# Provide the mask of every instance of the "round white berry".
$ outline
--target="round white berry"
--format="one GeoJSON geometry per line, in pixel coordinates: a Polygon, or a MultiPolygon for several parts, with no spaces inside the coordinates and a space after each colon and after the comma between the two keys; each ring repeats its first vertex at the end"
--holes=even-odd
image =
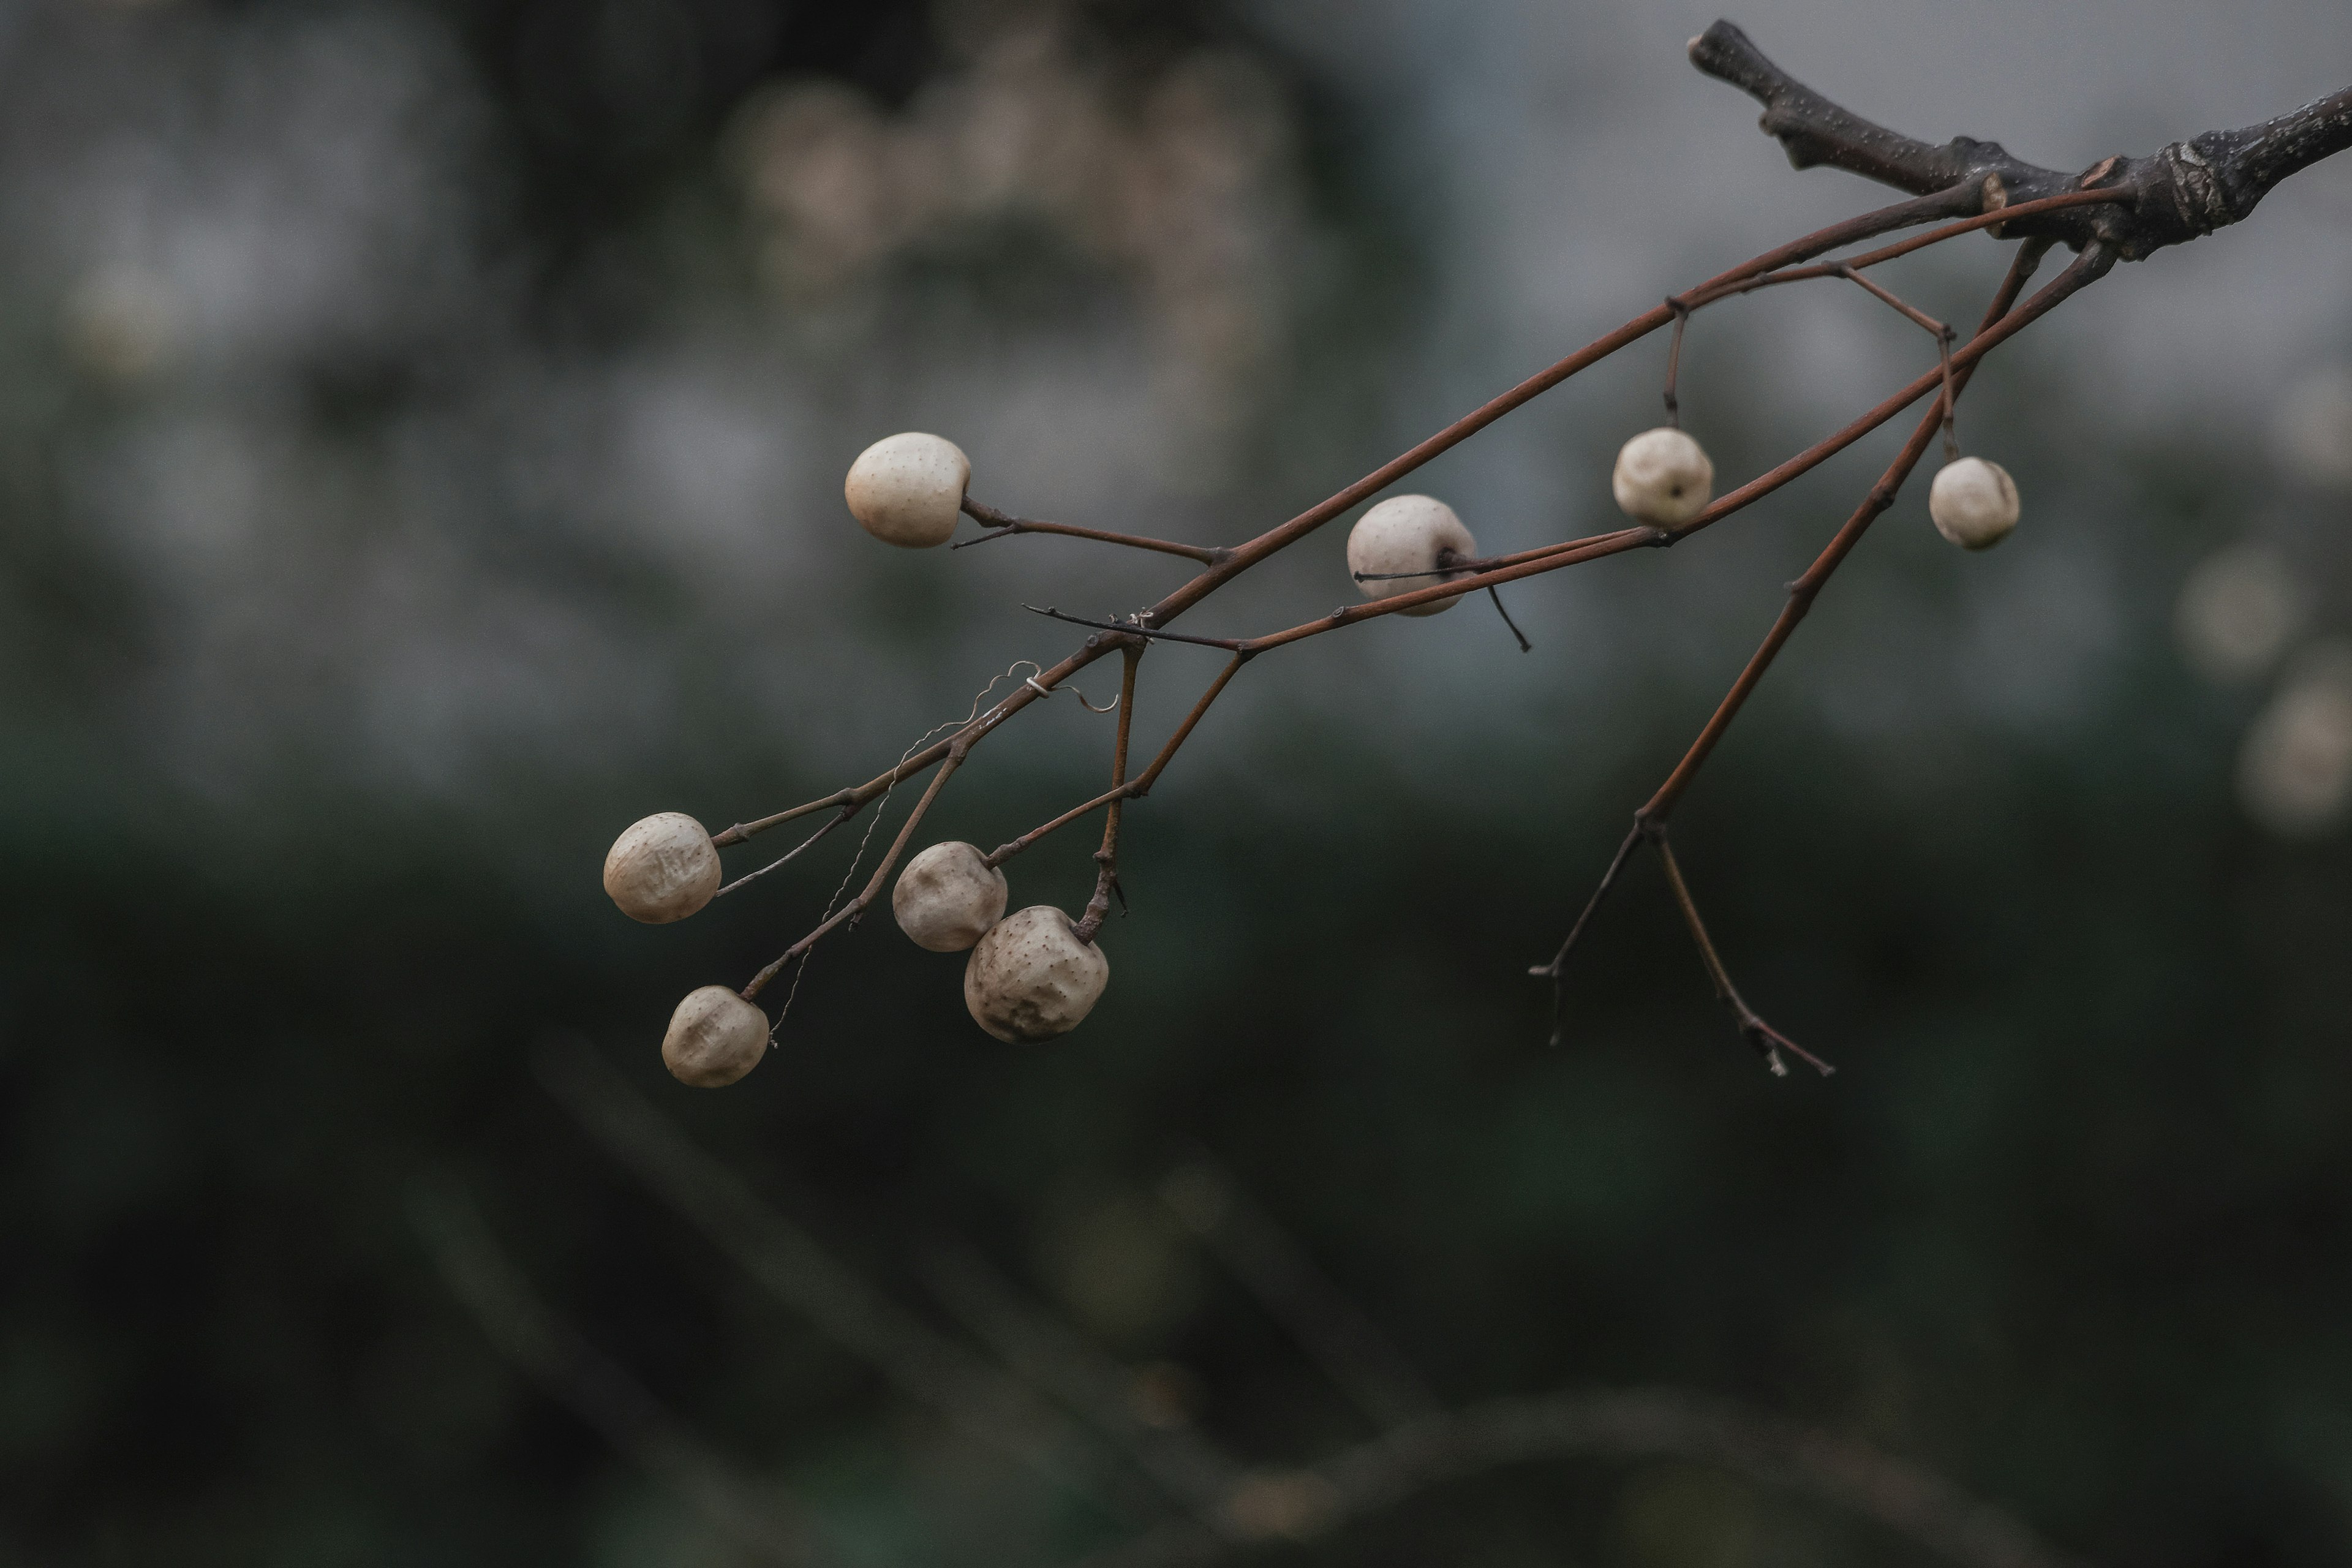
{"type": "Polygon", "coordinates": [[[680,1082],[698,1088],[721,1087],[738,1081],[760,1063],[768,1047],[769,1026],[764,1012],[734,991],[720,985],[709,985],[690,993],[677,1007],[663,1040],[662,1056],[668,1069],[680,1082]]]}
{"type": "Polygon", "coordinates": [[[1634,436],[1621,448],[1612,475],[1612,492],[1619,508],[1635,520],[1668,527],[1679,526],[1698,515],[1712,498],[1714,466],[1697,441],[1678,428],[1660,427],[1634,436]]]}
{"type": "MultiPolygon", "coordinates": [[[[1351,577],[1373,576],[1376,580],[1358,582],[1367,598],[1382,598],[1436,585],[1454,574],[1441,572],[1441,557],[1467,560],[1476,556],[1475,539],[1451,507],[1424,494],[1392,497],[1370,509],[1352,528],[1347,543],[1347,560],[1351,577]]],[[[1396,612],[1400,615],[1423,616],[1441,613],[1460,601],[1457,595],[1396,612]]]]}
{"type": "Polygon", "coordinates": [[[1929,493],[1929,513],[1936,528],[1948,542],[1972,551],[1987,549],[2003,540],[2017,525],[2021,510],[2018,491],[2007,470],[1980,458],[1967,457],[1947,464],[1936,476],[1929,493]]]}
{"type": "Polygon", "coordinates": [[[982,852],[972,844],[952,841],[932,845],[910,859],[893,888],[892,909],[900,929],[919,946],[933,952],[956,952],[970,949],[1003,917],[1009,898],[1006,879],[1001,869],[987,865],[982,852]]]}
{"type": "Polygon", "coordinates": [[[604,888],[619,908],[631,918],[647,923],[667,923],[683,919],[708,904],[721,882],[720,859],[709,834],[694,817],[670,811],[649,816],[627,827],[609,850],[603,872],[604,888]]]}
{"type": "Polygon", "coordinates": [[[971,474],[971,464],[961,449],[940,437],[921,433],[903,433],[884,438],[866,448],[850,468],[844,489],[848,506],[857,521],[873,536],[903,548],[922,548],[943,544],[953,533],[971,474]]]}
{"type": "Polygon", "coordinates": [[[973,1018],[992,1036],[1008,1043],[1042,1041],[1068,1032],[1082,1022],[1107,986],[1108,962],[1098,945],[1079,940],[1070,917],[1053,906],[1032,906],[996,921],[972,950],[964,978],[965,1000],[973,1018]]]}

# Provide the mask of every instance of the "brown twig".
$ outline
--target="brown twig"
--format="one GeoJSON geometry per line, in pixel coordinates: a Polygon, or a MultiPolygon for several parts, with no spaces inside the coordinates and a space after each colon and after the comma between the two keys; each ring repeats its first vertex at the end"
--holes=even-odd
{"type": "MultiPolygon", "coordinates": [[[[1635,845],[1649,838],[1666,850],[1665,824],[1693,779],[1824,585],[1874,521],[1887,510],[1927,449],[1949,405],[1964,388],[1979,353],[1954,357],[1962,371],[1936,409],[1932,408],[1857,510],[1804,574],[1790,584],[1788,600],[1770,631],[1675,771],[1635,815],[1634,826],[1552,963],[1530,972],[1550,977],[1555,984],[1555,1042],[1559,1033],[1559,976],[1566,960],[1635,845]]],[[[1677,868],[1668,873],[1721,999],[1733,1009],[1745,1037],[1766,1047],[1768,1061],[1777,1061],[1768,1048],[1775,1043],[1822,1065],[1764,1023],[1739,997],[1704,929],[1677,868]]],[[[2046,242],[2028,241],[2017,256],[1987,312],[1970,349],[2014,321],[2016,300],[2048,247],[2046,242]]],[[[2095,246],[2078,258],[2035,299],[2045,310],[2106,273],[2114,260],[2095,246]]]]}
{"type": "MultiPolygon", "coordinates": [[[[2352,88],[2256,126],[2203,134],[2144,157],[2105,159],[2097,171],[2099,178],[2137,196],[2127,205],[2000,222],[2003,235],[2063,242],[2080,252],[2095,244],[2117,259],[2132,261],[2244,219],[2280,181],[2352,145],[2352,88]]],[[[1980,190],[1988,206],[2021,208],[2041,196],[2075,184],[2076,176],[2027,163],[1995,143],[1961,136],[1937,147],[1880,128],[1826,99],[1775,66],[1735,25],[1720,20],[1690,44],[1689,56],[1698,69],[1743,89],[1765,106],[1760,128],[1779,140],[1798,169],[1827,163],[1903,190],[1924,193],[1967,185],[1980,190]]]]}
{"type": "Polygon", "coordinates": [[[1178,642],[1217,648],[1229,652],[1234,651],[1237,646],[1233,640],[1207,637],[1146,628],[1129,621],[1098,620],[1069,615],[1051,606],[1031,605],[1024,602],[1020,607],[1032,613],[1066,623],[1115,633],[1124,637],[1178,642]]]}
{"type": "Polygon", "coordinates": [[[1238,653],[1204,691],[1149,767],[1133,780],[1115,787],[1001,846],[984,858],[984,863],[994,868],[1048,834],[1093,812],[1122,800],[1144,796],[1215,700],[1250,656],[1238,653]]]}
{"type": "MultiPolygon", "coordinates": [[[[1838,454],[1942,384],[1941,368],[1914,381],[1839,431],[1712,503],[1690,521],[1668,531],[1635,529],[1549,548],[1509,566],[1336,610],[1323,618],[1272,634],[1241,639],[1236,647],[1253,655],[1370,618],[1636,548],[1679,542],[1741,510],[1838,454]]],[[[2034,298],[1976,337],[1951,357],[1955,372],[1971,367],[1995,348],[2113,266],[2103,251],[2092,254],[2103,258],[2093,272],[2084,273],[2082,260],[2034,298]]]]}
{"type": "MultiPolygon", "coordinates": [[[[1337,612],[1322,623],[1245,643],[1164,633],[1164,625],[1236,576],[1574,374],[1663,326],[1676,313],[1664,304],[1538,373],[1308,510],[1234,549],[1222,551],[1216,563],[1127,624],[1084,622],[1099,630],[1198,642],[1244,655],[1423,601],[1409,594],[1337,612]]],[[[1958,188],[1924,195],[1832,225],[1750,259],[1701,285],[1693,294],[1792,265],[1898,227],[1965,215],[1983,201],[1981,191],[1958,188]]],[[[940,763],[954,744],[967,748],[1035,699],[1036,692],[1025,688],[954,736],[924,748],[864,784],[726,831],[713,840],[724,847],[786,820],[833,805],[855,814],[904,778],[940,763]]],[[[1635,547],[1668,543],[1680,535],[1652,529],[1633,529],[1529,553],[1462,584],[1466,592],[1635,547]]],[[[1875,422],[1835,437],[1749,488],[1739,505],[1745,505],[1864,434],[1875,422]]],[[[1036,690],[1048,690],[1118,645],[1093,637],[1081,648],[1035,679],[1036,690]]],[[[840,922],[831,921],[803,939],[753,983],[757,984],[840,922]]],[[[1729,514],[1727,510],[1703,517],[1685,532],[1729,514]]]]}
{"type": "Polygon", "coordinates": [[[1112,895],[1117,894],[1123,910],[1126,900],[1118,880],[1117,858],[1136,679],[1144,645],[1132,643],[1125,648],[1120,710],[1115,742],[1111,781],[1113,797],[1108,803],[1103,842],[1095,856],[1098,869],[1096,889],[1080,919],[1073,926],[1079,942],[1092,943],[1107,918],[1112,895]]]}
{"type": "Polygon", "coordinates": [[[1231,552],[1221,547],[1203,547],[1118,532],[1013,517],[966,496],[961,502],[961,510],[996,531],[958,542],[950,548],[960,549],[1017,534],[1040,533],[1076,537],[1184,557],[1210,565],[1216,564],[1231,552]]]}
{"type": "Polygon", "coordinates": [[[712,897],[723,897],[782,867],[797,857],[850,819],[854,813],[852,808],[845,806],[840,813],[784,855],[756,871],[748,874],[720,887],[712,897]]]}
{"type": "Polygon", "coordinates": [[[1637,811],[1635,819],[1553,959],[1549,963],[1529,968],[1530,976],[1547,977],[1552,982],[1554,1026],[1549,1043],[1555,1047],[1562,1044],[1564,1037],[1564,995],[1562,981],[1565,962],[1591,923],[1636,847],[1644,839],[1644,820],[1637,811]]]}
{"type": "Polygon", "coordinates": [[[1783,1047],[1826,1077],[1836,1069],[1770,1026],[1738,994],[1706,931],[1662,825],[1654,825],[1651,832],[1672,892],[1696,946],[1718,1001],[1731,1012],[1740,1033],[1758,1051],[1775,1076],[1786,1077],[1788,1069],[1778,1052],[1783,1047]]]}
{"type": "Polygon", "coordinates": [[[825,933],[846,922],[856,921],[880,894],[919,824],[969,752],[970,740],[959,739],[950,748],[946,758],[909,815],[864,889],[789,948],[741,989],[745,1001],[755,1000],[766,984],[793,960],[804,956],[825,933]]]}

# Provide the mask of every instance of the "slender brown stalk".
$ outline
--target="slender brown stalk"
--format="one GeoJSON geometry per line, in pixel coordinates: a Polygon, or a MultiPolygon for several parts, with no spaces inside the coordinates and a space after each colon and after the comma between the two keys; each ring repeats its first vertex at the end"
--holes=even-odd
{"type": "MultiPolygon", "coordinates": [[[[1668,324],[1676,312],[1664,302],[1505,392],[1312,508],[1234,549],[1228,559],[1181,587],[1143,616],[1145,624],[1158,626],[1196,604],[1231,578],[1307,535],[1565,380],[1668,324]]],[[[1797,263],[1893,229],[1966,214],[1981,201],[1981,193],[1973,186],[1958,185],[1833,224],[1748,260],[1700,285],[1693,293],[1797,263]]]]}
{"type": "Polygon", "coordinates": [[[1703,286],[1680,298],[1692,311],[1737,295],[1789,283],[1843,276],[1846,269],[1863,270],[1979,229],[1993,229],[2045,213],[2090,205],[2127,205],[2137,199],[2137,192],[2125,186],[2077,190],[1995,209],[1916,235],[1874,250],[1839,261],[1786,268],[1703,286]]]}
{"type": "MultiPolygon", "coordinates": [[[[1792,584],[1780,616],[1685,757],[1644,808],[1652,819],[1663,823],[1830,577],[1876,519],[1891,507],[1901,486],[1924,456],[1941,421],[1941,407],[1931,410],[1858,509],[1803,575],[1792,584]]],[[[2041,314],[2102,276],[2114,265],[2114,258],[2096,247],[2084,253],[2023,309],[2005,313],[2042,258],[2040,250],[2031,246],[2021,251],[1975,340],[1953,359],[1957,390],[1963,390],[1986,340],[2007,335],[2027,313],[2041,314]]]]}
{"type": "Polygon", "coordinates": [[[1080,920],[1073,927],[1079,941],[1092,943],[1108,914],[1111,897],[1116,894],[1124,909],[1126,900],[1118,881],[1117,858],[1137,673],[1144,645],[1131,644],[1125,647],[1122,689],[1112,769],[1112,798],[1108,800],[1103,841],[1095,857],[1098,868],[1096,889],[1080,920]]]}
{"type": "Polygon", "coordinates": [[[1029,612],[1066,623],[1118,634],[1123,637],[1180,642],[1233,651],[1236,646],[1234,640],[1202,637],[1144,628],[1130,622],[1095,619],[1066,614],[1054,607],[1031,605],[1024,602],[1020,607],[1029,612]]]}
{"type": "MultiPolygon", "coordinates": [[[[1566,961],[1637,845],[1646,839],[1658,844],[1664,860],[1672,858],[1664,830],[1673,808],[1828,579],[1876,518],[1888,509],[1965,386],[1977,357],[1972,355],[1853,515],[1802,577],[1790,586],[1789,601],[1765,640],[1681,763],[1648,803],[1635,813],[1633,826],[1553,960],[1529,972],[1553,981],[1554,1045],[1562,1037],[1560,979],[1566,961]]],[[[1826,1066],[1772,1028],[1741,1000],[1700,919],[1677,867],[1668,873],[1719,998],[1733,1010],[1742,1033],[1777,1064],[1772,1047],[1784,1047],[1826,1071],[1826,1066]]],[[[2047,249],[2047,242],[2029,241],[2021,247],[1984,316],[1971,349],[2013,321],[2017,300],[2047,249]]],[[[2094,247],[2035,298],[2045,310],[2105,273],[2113,261],[2094,247]]]]}
{"type": "Polygon", "coordinates": [[[1003,845],[983,858],[988,866],[996,867],[1050,833],[1116,802],[1148,795],[1151,786],[1214,700],[1248,658],[1247,654],[1237,654],[1205,690],[1149,767],[1133,780],[1117,786],[1003,845]]]}
{"type": "MultiPolygon", "coordinates": [[[[1636,548],[1670,543],[1758,500],[1850,445],[1930,389],[1934,380],[1908,388],[1850,426],[1720,500],[1680,530],[1633,529],[1562,544],[1465,578],[1335,611],[1324,619],[1257,639],[1185,638],[1161,628],[1231,579],[1576,374],[1676,318],[1675,307],[1662,304],[1519,384],[1319,504],[1234,549],[1129,624],[1090,623],[1097,631],[1076,651],[949,738],[926,747],[866,784],[725,832],[714,843],[731,844],[794,816],[835,805],[852,816],[898,782],[979,742],[994,727],[1130,637],[1155,635],[1232,649],[1239,661],[1266,649],[1384,614],[1636,548]]],[[[1782,268],[1895,228],[1963,215],[1984,199],[1974,187],[1953,187],[1861,215],[1755,257],[1691,291],[1693,297],[1733,281],[1782,268]]],[[[1037,836],[1110,799],[1140,794],[1200,715],[1197,708],[1162,758],[1125,795],[1115,792],[999,850],[1013,854],[1037,836]]],[[[785,963],[871,901],[865,896],[803,939],[753,981],[749,995],[785,963]]],[[[2014,331],[2049,307],[2038,300],[2003,328],[2014,331]]],[[[1969,353],[1981,356],[2007,331],[1972,342],[1969,353]]],[[[1230,668],[1203,700],[1203,708],[1233,673],[1230,668]]],[[[1947,225],[1946,238],[1969,230],[1965,225],[1947,225]]],[[[2103,199],[2124,200],[2124,193],[2102,192],[2103,199]]],[[[2011,219],[2024,213],[2021,205],[2006,210],[2011,219]]],[[[1135,536],[1107,536],[1118,542],[1135,542],[1135,536]]]]}
{"type": "Polygon", "coordinates": [[[1754,1046],[1775,1076],[1787,1076],[1787,1068],[1778,1053],[1784,1047],[1826,1077],[1835,1069],[1773,1028],[1746,1003],[1735,986],[1706,928],[1672,848],[1668,836],[1660,829],[1654,836],[1669,887],[1696,946],[1718,1001],[1731,1012],[1741,1035],[1754,1046]]]}
{"type": "Polygon", "coordinates": [[[1076,537],[1184,557],[1210,565],[1220,563],[1231,552],[1222,547],[1197,546],[1131,534],[1014,517],[965,496],[960,508],[967,514],[995,531],[951,546],[960,549],[1017,534],[1038,533],[1076,537]]]}
{"type": "Polygon", "coordinates": [[[740,992],[746,1000],[755,1000],[761,990],[793,959],[803,956],[827,932],[859,917],[882,891],[921,820],[964,760],[969,742],[955,744],[911,812],[866,887],[854,898],[759,973],[740,992]]]}
{"type": "Polygon", "coordinates": [[[841,812],[785,854],[760,869],[747,874],[719,888],[712,897],[724,897],[781,868],[816,844],[835,829],[849,820],[854,813],[852,808],[845,806],[841,812]]]}
{"type": "MultiPolygon", "coordinates": [[[[1560,545],[1517,563],[1355,605],[1343,606],[1319,620],[1238,642],[1240,650],[1255,654],[1374,617],[1633,549],[1679,542],[1747,508],[1836,455],[1941,385],[1944,373],[1940,367],[1908,384],[1841,430],[1712,503],[1693,520],[1671,531],[1631,530],[1560,545]]],[[[2105,258],[2086,274],[2082,259],[2030,301],[1977,336],[1951,357],[1955,373],[1970,368],[1992,350],[2112,267],[2112,258],[2095,250],[2086,256],[2105,258]]]]}

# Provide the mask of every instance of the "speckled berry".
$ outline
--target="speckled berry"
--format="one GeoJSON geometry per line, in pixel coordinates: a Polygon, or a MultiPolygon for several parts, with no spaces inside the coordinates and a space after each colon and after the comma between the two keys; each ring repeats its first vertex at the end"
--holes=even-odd
{"type": "Polygon", "coordinates": [[[769,1027],[764,1013],[756,1005],[725,986],[709,985],[690,993],[676,1008],[661,1047],[665,1064],[678,1081],[698,1089],[721,1087],[738,1081],[758,1065],[767,1050],[769,1027]]]}
{"type": "Polygon", "coordinates": [[[1678,527],[1697,516],[1711,500],[1714,477],[1712,462],[1696,439],[1678,428],[1660,427],[1635,436],[1622,447],[1612,475],[1612,492],[1619,507],[1635,520],[1666,527],[1678,527]]]}
{"type": "Polygon", "coordinates": [[[1042,1041],[1068,1032],[1083,1021],[1108,984],[1108,963],[1098,945],[1080,940],[1069,917],[1057,908],[1041,905],[1024,909],[995,923],[972,950],[964,978],[964,994],[972,1017],[992,1036],[1008,1043],[1042,1041]]]}
{"type": "Polygon", "coordinates": [[[1938,471],[1930,488],[1929,510],[1934,525],[1947,541],[1971,551],[1984,550],[2000,542],[2016,527],[2021,511],[2016,485],[2004,468],[1982,458],[1969,456],[1949,463],[1938,471]]]}
{"type": "Polygon", "coordinates": [[[617,906],[631,918],[647,923],[667,923],[686,918],[708,904],[721,883],[720,859],[708,832],[693,816],[670,811],[644,818],[623,832],[612,846],[604,867],[604,886],[617,906]]]}
{"type": "MultiPolygon", "coordinates": [[[[1347,559],[1351,578],[1374,577],[1357,584],[1367,598],[1380,599],[1437,585],[1454,574],[1441,569],[1441,555],[1450,561],[1474,559],[1477,551],[1471,532],[1448,505],[1424,494],[1392,497],[1370,509],[1352,528],[1347,543],[1347,559]]],[[[1424,616],[1442,613],[1460,601],[1457,595],[1395,612],[1405,616],[1424,616]]]]}
{"type": "Polygon", "coordinates": [[[1008,900],[1007,881],[1001,869],[988,866],[981,850],[969,843],[951,841],[932,845],[910,859],[896,882],[892,897],[893,914],[903,931],[919,945],[932,952],[957,952],[971,949],[1003,917],[1008,900]]]}
{"type": "Polygon", "coordinates": [[[939,436],[903,432],[873,444],[859,456],[847,474],[844,491],[852,514],[869,533],[891,544],[908,548],[927,548],[943,543],[953,534],[971,475],[971,463],[959,447],[939,436]]]}

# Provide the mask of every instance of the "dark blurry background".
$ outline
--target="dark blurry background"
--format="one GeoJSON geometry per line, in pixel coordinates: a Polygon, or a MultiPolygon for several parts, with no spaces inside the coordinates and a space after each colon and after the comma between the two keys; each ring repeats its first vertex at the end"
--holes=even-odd
{"type": "MultiPolygon", "coordinates": [[[[2352,752],[2352,158],[2296,177],[2244,226],[2117,274],[1990,363],[1959,428],[2020,479],[2026,522],[1989,557],[1945,548],[1910,493],[1832,588],[1677,819],[1684,861],[1748,996],[1841,1074],[1772,1080],[1716,1009],[1652,865],[1641,861],[1570,973],[1568,1046],[1552,1051],[1539,963],[1812,553],[1885,460],[1886,433],[1684,551],[1608,562],[1511,590],[1528,656],[1482,605],[1318,639],[1252,666],[1130,824],[1108,997],[1075,1036],[1009,1051],[966,1019],[956,960],[918,952],[881,918],[821,949],[767,1063],[723,1093],[672,1084],[656,1047],[678,995],[746,976],[817,919],[856,847],[851,834],[678,928],[632,926],[597,886],[612,836],[656,808],[730,824],[872,775],[1011,664],[1068,648],[1021,600],[1122,613],[1178,582],[1180,564],[1035,538],[956,555],[887,552],[845,517],[839,479],[870,439],[930,428],[971,452],[979,498],[1031,515],[1230,542],[1278,521],[1664,292],[1883,195],[1833,172],[1791,173],[1741,96],[1689,70],[1681,47],[1714,13],[1633,0],[349,1],[7,0],[0,38],[0,1560],[30,1563],[1054,1563],[1121,1542],[1165,1502],[1115,1447],[1055,1481],[943,1415],[905,1345],[1043,1334],[1153,1442],[1207,1441],[1277,1473],[1374,1432],[1187,1220],[1276,1226],[1444,1402],[1648,1385],[1777,1415],[1926,1466],[2102,1563],[2335,1563],[2352,1552],[2352,864],[2341,829],[2352,752]],[[739,1213],[676,1163],[675,1134],[781,1216],[733,1255],[694,1222],[739,1213]],[[646,1105],[672,1166],[669,1196],[623,1154],[646,1105]],[[890,1303],[831,1296],[798,1236],[890,1303]]],[[[2063,167],[2269,116],[2352,79],[2352,20],[2335,0],[1758,0],[1735,16],[1797,75],[1917,136],[1983,135],[2063,167]]],[[[1814,1497],[1671,1458],[1509,1466],[1317,1532],[1314,1494],[1261,1489],[1257,1520],[1297,1563],[1705,1565],[1929,1562],[1914,1542],[1814,1497]]],[[[1829,430],[1932,358],[1894,313],[1822,285],[1723,306],[1692,330],[1684,407],[1730,483],[1829,430]]],[[[1664,344],[1644,342],[1417,476],[1500,551],[1608,526],[1610,456],[1654,417],[1664,344]]],[[[1108,723],[1054,701],[978,752],[925,832],[995,844],[1100,787],[1108,723]]],[[[1339,524],[1205,607],[1199,631],[1264,631],[1347,600],[1339,524]]],[[[1972,322],[2004,258],[1969,239],[1896,269],[1926,309],[1972,322]]],[[[1013,863],[1014,903],[1084,901],[1092,831],[1075,828],[1013,863]]],[[[1155,745],[1215,658],[1169,647],[1146,660],[1139,732],[1155,745]]]]}

